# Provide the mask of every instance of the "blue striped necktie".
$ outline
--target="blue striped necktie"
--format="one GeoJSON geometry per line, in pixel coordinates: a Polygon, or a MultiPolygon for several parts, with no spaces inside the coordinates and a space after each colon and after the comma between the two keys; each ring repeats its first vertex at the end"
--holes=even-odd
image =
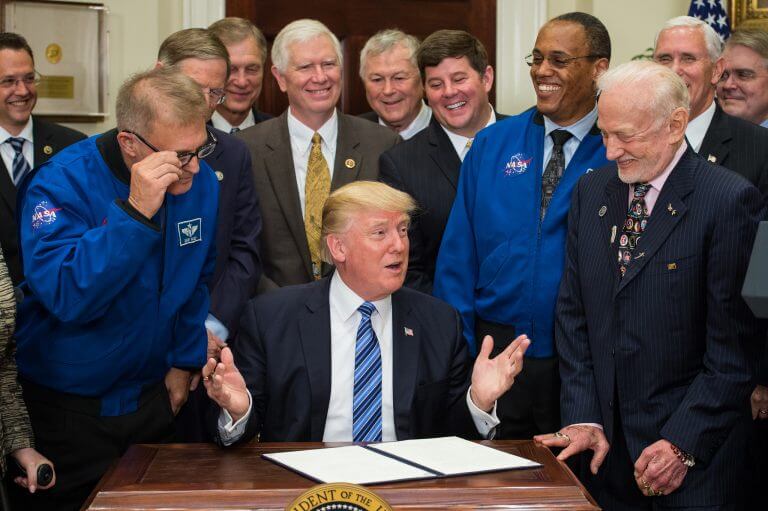
{"type": "Polygon", "coordinates": [[[24,138],[10,137],[6,141],[11,145],[15,153],[12,165],[12,173],[14,185],[18,186],[18,185],[26,174],[31,170],[29,164],[24,156],[22,151],[25,140],[24,138]]]}
{"type": "Polygon", "coordinates": [[[376,442],[382,440],[382,379],[381,356],[379,344],[371,323],[371,314],[376,310],[374,304],[365,301],[358,309],[361,314],[361,320],[358,328],[355,352],[354,388],[353,399],[353,442],[376,442]]]}
{"type": "Polygon", "coordinates": [[[241,130],[240,129],[239,127],[232,127],[229,132],[230,134],[234,134],[241,130]]]}

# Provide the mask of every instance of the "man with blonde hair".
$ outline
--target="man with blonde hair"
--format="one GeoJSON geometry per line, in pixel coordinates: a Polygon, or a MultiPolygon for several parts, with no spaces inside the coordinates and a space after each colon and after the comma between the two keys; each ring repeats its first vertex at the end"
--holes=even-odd
{"type": "Polygon", "coordinates": [[[229,53],[230,70],[225,89],[226,94],[224,102],[218,106],[210,121],[216,128],[229,133],[234,133],[271,118],[273,116],[258,111],[256,106],[262,89],[262,84],[267,57],[267,42],[262,32],[252,23],[246,19],[235,17],[226,17],[210,25],[207,29],[221,40],[229,53]]]}
{"type": "Polygon", "coordinates": [[[742,466],[750,417],[746,406],[751,387],[751,360],[761,346],[761,326],[749,310],[740,293],[758,223],[766,215],[760,191],[738,175],[698,157],[684,139],[691,105],[685,82],[672,71],[652,62],[632,62],[610,70],[599,79],[598,123],[611,164],[581,177],[574,192],[569,213],[565,269],[556,308],[556,347],[560,359],[562,430],[534,438],[546,445],[564,448],[558,458],[562,460],[582,451],[594,450],[590,468],[595,477],[585,482],[602,508],[611,510],[700,509],[733,509],[743,487],[742,466]]]}
{"type": "Polygon", "coordinates": [[[360,76],[364,85],[368,102],[373,111],[359,116],[390,128],[406,141],[429,125],[432,114],[432,109],[423,102],[424,93],[416,57],[419,46],[418,38],[396,29],[387,29],[374,34],[365,44],[360,55],[360,76]]]}
{"type": "Polygon", "coordinates": [[[287,285],[304,283],[319,279],[330,270],[321,260],[321,224],[322,206],[331,191],[355,180],[375,180],[378,176],[378,158],[383,151],[393,146],[400,138],[392,131],[359,118],[343,114],[336,110],[342,87],[342,54],[338,39],[326,26],[316,20],[302,19],[290,23],[279,32],[272,47],[272,72],[281,90],[287,94],[289,107],[282,115],[238,133],[249,147],[264,220],[261,245],[264,265],[264,276],[260,285],[260,292],[287,285]]]}
{"type": "Polygon", "coordinates": [[[494,342],[486,337],[473,369],[461,333],[461,322],[455,310],[433,297],[402,287],[408,264],[408,223],[416,204],[410,196],[381,183],[361,181],[344,186],[330,195],[323,210],[323,257],[336,266],[335,273],[311,284],[287,287],[259,297],[250,303],[233,354],[225,347],[220,364],[211,358],[203,371],[209,396],[222,407],[218,440],[225,445],[246,441],[258,433],[262,441],[348,441],[373,442],[456,434],[464,436],[491,436],[497,424],[494,401],[510,387],[522,368],[522,356],[530,341],[522,335],[492,361],[488,356],[494,342]]]}
{"type": "Polygon", "coordinates": [[[174,417],[164,379],[171,370],[195,371],[205,363],[207,339],[204,323],[209,309],[207,282],[214,269],[218,186],[212,169],[203,160],[215,147],[204,126],[209,111],[199,84],[168,66],[132,76],[120,88],[116,105],[117,128],[69,147],[43,165],[18,195],[21,212],[20,235],[26,278],[17,329],[19,377],[38,445],[56,466],[58,481],[53,490],[28,496],[15,509],[78,510],[109,465],[132,443],[170,441],[174,430],[174,417]]]}

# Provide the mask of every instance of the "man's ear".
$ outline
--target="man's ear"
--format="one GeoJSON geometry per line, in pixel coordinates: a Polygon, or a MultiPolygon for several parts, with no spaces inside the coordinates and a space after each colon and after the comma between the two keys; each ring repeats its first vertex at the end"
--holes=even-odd
{"type": "Polygon", "coordinates": [[[131,158],[137,158],[138,154],[137,141],[135,137],[128,133],[123,131],[119,131],[117,135],[117,140],[121,150],[123,153],[131,158]]]}
{"type": "Polygon", "coordinates": [[[676,143],[684,138],[688,122],[689,113],[684,107],[679,107],[673,111],[670,117],[669,125],[670,133],[670,143],[676,143]]]}
{"type": "Polygon", "coordinates": [[[155,64],[154,69],[158,69],[159,68],[164,67],[164,65],[161,61],[157,60],[155,64]]]}
{"type": "Polygon", "coordinates": [[[334,265],[338,265],[345,262],[346,258],[346,247],[342,236],[335,234],[328,234],[325,240],[327,247],[334,265]]]}
{"type": "Polygon", "coordinates": [[[281,91],[285,93],[287,90],[287,86],[286,81],[284,77],[278,69],[274,64],[271,68],[272,74],[276,80],[281,91]]]}

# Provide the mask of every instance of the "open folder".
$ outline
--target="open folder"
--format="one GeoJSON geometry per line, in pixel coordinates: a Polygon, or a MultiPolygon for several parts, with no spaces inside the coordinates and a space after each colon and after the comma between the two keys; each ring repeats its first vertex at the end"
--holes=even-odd
{"type": "Polygon", "coordinates": [[[486,446],[456,437],[443,437],[382,443],[265,454],[261,455],[267,459],[321,483],[344,482],[365,485],[399,481],[445,477],[514,469],[537,468],[542,464],[486,446]]]}

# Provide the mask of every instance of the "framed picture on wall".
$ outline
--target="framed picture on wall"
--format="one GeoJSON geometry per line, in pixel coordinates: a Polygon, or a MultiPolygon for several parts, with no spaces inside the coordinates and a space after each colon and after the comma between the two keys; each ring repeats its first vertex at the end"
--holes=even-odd
{"type": "Polygon", "coordinates": [[[732,28],[738,28],[743,27],[768,29],[768,0],[731,0],[731,16],[732,28]]]}
{"type": "Polygon", "coordinates": [[[108,113],[108,44],[107,11],[103,4],[64,2],[39,0],[5,2],[4,29],[24,36],[33,51],[36,70],[39,74],[38,99],[34,114],[64,121],[78,122],[101,121],[108,113]]]}

